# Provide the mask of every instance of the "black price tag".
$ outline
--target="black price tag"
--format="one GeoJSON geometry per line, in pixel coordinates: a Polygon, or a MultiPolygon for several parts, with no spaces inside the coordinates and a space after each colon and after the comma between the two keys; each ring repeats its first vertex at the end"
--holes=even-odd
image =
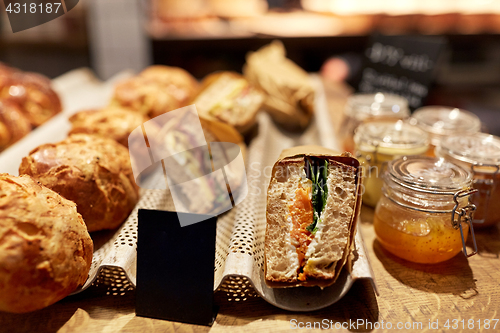
{"type": "Polygon", "coordinates": [[[138,215],[137,276],[136,299],[136,314],[142,316],[201,325],[212,325],[216,312],[214,308],[213,297],[216,225],[217,217],[206,216],[206,220],[184,227],[180,226],[178,213],[184,219],[195,218],[199,220],[200,215],[172,212],[140,209],[138,215]]]}
{"type": "Polygon", "coordinates": [[[6,12],[9,19],[12,30],[14,33],[28,29],[48,22],[63,15],[68,11],[75,7],[79,0],[28,0],[4,0],[6,12]]]}
{"type": "Polygon", "coordinates": [[[386,92],[396,94],[406,98],[412,110],[422,106],[424,100],[427,96],[429,87],[432,82],[436,66],[441,52],[446,44],[446,39],[439,37],[417,36],[389,36],[375,35],[370,40],[369,45],[365,52],[363,68],[357,91],[365,93],[386,92]]]}

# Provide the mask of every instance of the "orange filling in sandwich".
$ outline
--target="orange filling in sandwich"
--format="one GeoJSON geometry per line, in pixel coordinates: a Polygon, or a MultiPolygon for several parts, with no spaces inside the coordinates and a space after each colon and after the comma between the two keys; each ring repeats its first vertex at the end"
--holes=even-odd
{"type": "MultiPolygon", "coordinates": [[[[289,205],[289,215],[292,221],[292,229],[290,234],[295,244],[299,244],[296,247],[299,263],[299,271],[302,271],[302,270],[305,265],[305,255],[308,247],[315,235],[306,229],[313,221],[314,212],[311,200],[311,186],[306,189],[300,187],[295,190],[295,199],[291,205],[289,205]]],[[[301,272],[299,273],[298,279],[302,281],[306,280],[305,275],[301,272]]]]}

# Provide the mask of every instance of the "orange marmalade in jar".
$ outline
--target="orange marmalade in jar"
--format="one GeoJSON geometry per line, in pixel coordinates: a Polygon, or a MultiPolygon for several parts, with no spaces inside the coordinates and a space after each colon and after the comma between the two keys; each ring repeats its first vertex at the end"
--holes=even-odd
{"type": "Polygon", "coordinates": [[[475,190],[471,189],[472,177],[469,171],[442,158],[436,158],[421,156],[411,156],[397,159],[389,162],[384,177],[383,194],[376,207],[374,219],[374,229],[378,240],[385,249],[398,257],[417,263],[438,263],[452,258],[463,249],[466,256],[474,255],[477,251],[471,220],[476,207],[468,201],[470,196],[475,190]],[[467,255],[465,244],[469,231],[473,239],[474,253],[467,255]]]}
{"type": "Polygon", "coordinates": [[[457,135],[448,137],[442,141],[440,147],[436,147],[436,155],[442,157],[471,171],[473,176],[473,187],[479,191],[470,198],[477,208],[475,213],[473,222],[475,227],[486,227],[500,222],[500,210],[497,205],[500,201],[500,138],[496,136],[490,135],[483,133],[478,133],[470,135],[457,135]]]}

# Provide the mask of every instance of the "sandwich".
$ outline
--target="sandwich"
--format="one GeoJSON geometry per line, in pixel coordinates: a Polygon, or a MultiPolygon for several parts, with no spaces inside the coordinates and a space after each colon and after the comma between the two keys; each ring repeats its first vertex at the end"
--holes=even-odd
{"type": "Polygon", "coordinates": [[[276,122],[286,129],[294,131],[303,130],[309,125],[314,113],[314,104],[315,92],[307,72],[305,71],[292,61],[286,57],[286,51],[282,43],[277,40],[255,52],[251,52],[247,55],[245,64],[243,70],[244,75],[250,83],[259,88],[265,93],[264,107],[276,122]]]}
{"type": "Polygon", "coordinates": [[[267,219],[265,241],[265,281],[271,287],[317,286],[325,287],[334,283],[348,259],[353,243],[357,218],[361,204],[361,170],[359,162],[348,153],[340,155],[331,150],[316,146],[300,146],[283,151],[273,168],[267,195],[267,219]]]}
{"type": "Polygon", "coordinates": [[[199,116],[194,112],[177,112],[193,110],[192,106],[180,109],[150,120],[144,124],[144,133],[139,126],[129,138],[129,146],[132,157],[139,156],[144,149],[139,143],[145,139],[149,142],[146,151],[151,151],[151,158],[134,159],[134,175],[141,187],[153,186],[160,189],[159,184],[147,185],[147,179],[153,174],[166,175],[177,212],[218,215],[217,212],[227,211],[239,200],[235,198],[243,184],[245,173],[243,158],[246,148],[241,135],[232,127],[226,124],[199,116]],[[223,168],[225,172],[218,172],[223,168]],[[232,195],[232,200],[228,197],[232,195]]]}
{"type": "Polygon", "coordinates": [[[220,121],[235,127],[241,134],[247,132],[255,123],[256,116],[261,107],[264,100],[264,94],[252,85],[241,75],[233,72],[220,72],[209,75],[203,80],[200,92],[193,102],[201,116],[220,121]]]}

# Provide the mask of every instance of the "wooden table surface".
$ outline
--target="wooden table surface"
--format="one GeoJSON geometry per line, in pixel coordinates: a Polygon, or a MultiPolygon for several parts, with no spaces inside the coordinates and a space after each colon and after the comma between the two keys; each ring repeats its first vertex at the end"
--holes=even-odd
{"type": "MultiPolygon", "coordinates": [[[[137,317],[134,309],[135,291],[130,291],[118,296],[106,295],[106,287],[92,287],[81,294],[67,298],[45,309],[27,314],[14,314],[0,313],[0,332],[209,332],[227,332],[296,331],[295,326],[319,323],[331,325],[340,332],[349,331],[370,332],[398,331],[398,322],[402,332],[443,332],[461,332],[500,331],[500,322],[496,323],[493,319],[500,319],[500,226],[475,231],[480,253],[468,259],[461,254],[444,263],[433,265],[413,264],[397,258],[384,250],[376,240],[372,226],[373,210],[363,206],[360,226],[375,275],[379,296],[376,295],[370,283],[366,281],[356,281],[347,295],[338,302],[327,308],[309,313],[294,313],[279,309],[258,298],[237,302],[228,302],[224,292],[215,293],[216,303],[220,308],[215,322],[212,327],[208,327],[137,317]],[[489,330],[485,328],[486,320],[490,320],[489,330]],[[449,328],[445,326],[448,319],[449,328]],[[350,325],[355,322],[360,325],[350,325]]],[[[340,108],[341,104],[335,103],[332,108],[340,108]]]]}
{"type": "Polygon", "coordinates": [[[325,321],[342,328],[337,331],[371,331],[369,322],[379,328],[372,331],[391,331],[387,326],[390,321],[394,331],[398,323],[414,326],[415,330],[403,329],[402,332],[444,331],[457,332],[500,331],[500,321],[493,330],[494,320],[489,330],[484,329],[484,319],[500,319],[500,231],[498,226],[476,232],[480,254],[467,259],[461,254],[446,262],[436,265],[413,264],[397,258],[385,251],[375,239],[372,225],[373,209],[363,207],[360,225],[374,272],[380,296],[376,295],[368,281],[357,281],[345,297],[330,307],[310,313],[294,313],[279,309],[256,297],[242,302],[228,302],[224,293],[218,292],[215,296],[216,303],[220,307],[215,323],[211,328],[146,318],[135,316],[134,307],[135,291],[130,291],[120,296],[108,296],[104,287],[92,287],[84,293],[67,298],[43,310],[21,315],[0,313],[0,332],[205,332],[252,332],[271,331],[276,332],[293,330],[294,325],[325,321]],[[429,321],[438,322],[440,330],[429,330],[429,321]],[[467,329],[468,322],[471,318],[474,322],[473,329],[467,329]],[[360,322],[359,326],[348,326],[349,321],[360,322]],[[458,329],[452,329],[455,318],[458,322],[458,329]],[[449,318],[450,330],[443,327],[449,318]],[[463,318],[465,329],[461,329],[463,318]],[[481,331],[478,326],[478,319],[481,324],[481,331]]]}

